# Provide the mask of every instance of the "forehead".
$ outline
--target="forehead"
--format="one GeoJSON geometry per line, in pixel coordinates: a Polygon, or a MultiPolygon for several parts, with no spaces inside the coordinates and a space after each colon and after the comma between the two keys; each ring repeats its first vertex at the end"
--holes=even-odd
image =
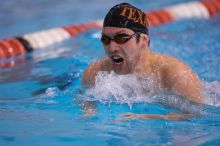
{"type": "Polygon", "coordinates": [[[102,29],[102,33],[109,34],[109,35],[121,33],[131,34],[135,33],[131,30],[126,28],[110,27],[105,27],[102,29]]]}

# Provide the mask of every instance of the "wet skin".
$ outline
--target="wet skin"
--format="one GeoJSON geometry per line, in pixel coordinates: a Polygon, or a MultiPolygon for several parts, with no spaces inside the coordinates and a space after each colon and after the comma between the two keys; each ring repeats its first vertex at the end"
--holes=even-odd
{"type": "MultiPolygon", "coordinates": [[[[141,77],[142,76],[154,75],[158,83],[159,87],[167,90],[176,92],[194,102],[203,103],[204,100],[201,93],[201,86],[200,81],[196,73],[193,72],[191,68],[184,63],[177,59],[167,55],[162,55],[151,51],[148,45],[149,37],[146,35],[141,35],[139,41],[137,41],[136,37],[132,37],[130,40],[123,44],[119,44],[112,40],[108,45],[103,44],[104,49],[106,53],[106,57],[94,62],[84,71],[82,83],[86,86],[95,84],[95,77],[98,71],[105,71],[109,72],[113,71],[118,74],[134,74],[141,77]]],[[[135,33],[132,30],[124,28],[108,27],[104,27],[102,33],[108,36],[113,37],[116,35],[121,33],[131,35],[135,33]]],[[[173,116],[166,116],[165,119],[171,117],[174,119],[175,114],[170,114],[173,116]]],[[[135,119],[131,116],[127,116],[127,119],[135,119]]],[[[142,114],[140,117],[144,117],[142,114]]],[[[184,117],[188,117],[185,114],[184,117]]],[[[160,115],[158,118],[162,117],[160,115]]],[[[178,118],[183,118],[182,116],[178,118]]],[[[156,116],[149,116],[152,117],[156,116]]]]}

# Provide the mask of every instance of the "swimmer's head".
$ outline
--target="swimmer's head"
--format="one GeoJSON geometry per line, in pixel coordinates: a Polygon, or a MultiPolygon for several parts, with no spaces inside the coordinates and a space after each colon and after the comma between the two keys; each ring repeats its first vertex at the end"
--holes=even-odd
{"type": "Polygon", "coordinates": [[[103,25],[103,27],[112,27],[125,28],[130,29],[137,33],[142,33],[148,35],[148,26],[147,21],[146,14],[139,9],[135,7],[130,4],[126,3],[123,3],[116,5],[110,9],[106,16],[105,17],[103,25]]]}

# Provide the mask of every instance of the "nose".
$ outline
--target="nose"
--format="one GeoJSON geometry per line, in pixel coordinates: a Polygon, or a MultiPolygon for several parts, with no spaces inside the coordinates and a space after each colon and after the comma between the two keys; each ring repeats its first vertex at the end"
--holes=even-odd
{"type": "Polygon", "coordinates": [[[116,53],[119,52],[119,48],[118,44],[114,41],[111,41],[109,45],[106,46],[107,51],[112,54],[112,53],[116,53]]]}

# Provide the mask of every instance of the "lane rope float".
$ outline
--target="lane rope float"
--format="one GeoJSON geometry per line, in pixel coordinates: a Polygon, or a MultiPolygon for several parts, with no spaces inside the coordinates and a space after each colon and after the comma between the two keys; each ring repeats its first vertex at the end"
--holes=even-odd
{"type": "MultiPolygon", "coordinates": [[[[25,54],[25,53],[30,52],[36,49],[42,49],[54,44],[55,44],[76,36],[85,32],[92,29],[101,29],[102,27],[103,20],[96,20],[98,21],[93,21],[77,25],[73,25],[69,26],[54,28],[31,33],[30,34],[26,34],[22,36],[9,38],[1,40],[0,43],[0,67],[13,67],[16,63],[7,63],[7,65],[3,62],[1,60],[5,58],[10,58],[25,54]]],[[[220,0],[201,0],[203,1],[198,1],[179,4],[159,9],[146,12],[147,16],[147,20],[150,27],[155,27],[167,23],[187,19],[197,18],[198,19],[207,19],[216,15],[220,12],[220,0]]]]}

